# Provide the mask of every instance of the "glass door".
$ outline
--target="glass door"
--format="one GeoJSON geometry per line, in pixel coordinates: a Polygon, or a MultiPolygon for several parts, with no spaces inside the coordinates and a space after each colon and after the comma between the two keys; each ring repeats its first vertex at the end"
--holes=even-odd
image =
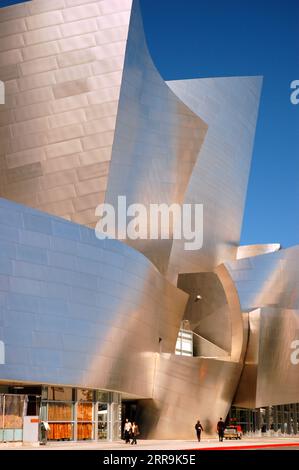
{"type": "Polygon", "coordinates": [[[98,403],[98,411],[97,409],[98,415],[98,440],[107,440],[108,434],[108,407],[107,403],[98,403]]]}

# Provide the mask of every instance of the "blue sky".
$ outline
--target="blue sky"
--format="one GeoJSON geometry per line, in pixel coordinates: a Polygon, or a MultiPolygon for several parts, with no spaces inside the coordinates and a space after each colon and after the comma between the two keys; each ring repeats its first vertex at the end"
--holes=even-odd
{"type": "Polygon", "coordinates": [[[245,211],[241,240],[242,244],[280,242],[284,247],[299,243],[299,105],[295,106],[290,103],[290,82],[295,79],[299,80],[299,0],[194,0],[141,0],[145,29],[149,47],[155,63],[164,79],[176,79],[202,77],[241,75],[264,75],[264,81],[245,211]]]}
{"type": "Polygon", "coordinates": [[[25,1],[30,1],[28,0],[0,0],[0,8],[3,7],[9,6],[14,4],[21,3],[25,3],[25,1]]]}

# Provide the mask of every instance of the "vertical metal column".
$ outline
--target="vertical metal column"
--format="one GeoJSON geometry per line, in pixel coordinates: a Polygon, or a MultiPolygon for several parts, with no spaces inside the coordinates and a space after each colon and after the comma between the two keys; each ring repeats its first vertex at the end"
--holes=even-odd
{"type": "Polygon", "coordinates": [[[2,440],[4,441],[5,440],[4,437],[4,433],[5,417],[5,395],[2,395],[2,407],[3,405],[2,412],[2,422],[3,436],[2,440]]]}
{"type": "Polygon", "coordinates": [[[285,423],[286,419],[285,414],[285,406],[283,405],[282,404],[280,408],[281,410],[281,430],[284,435],[286,430],[285,423]]]}
{"type": "Polygon", "coordinates": [[[274,431],[277,432],[278,430],[278,409],[277,405],[275,406],[273,406],[273,417],[274,431]]]}
{"type": "MultiPolygon", "coordinates": [[[[109,402],[107,406],[107,440],[110,442],[114,441],[113,440],[113,404],[111,401],[111,399],[109,399],[109,402]]],[[[110,394],[109,394],[110,396],[112,395],[110,394]]]]}
{"type": "Polygon", "coordinates": [[[261,413],[259,407],[256,411],[256,432],[259,433],[261,429],[261,413]]]}
{"type": "Polygon", "coordinates": [[[99,403],[96,398],[96,400],[94,404],[94,436],[94,440],[97,441],[98,441],[98,411],[99,403]]]}
{"type": "Polygon", "coordinates": [[[288,435],[291,435],[292,433],[292,427],[291,418],[292,412],[291,414],[292,405],[288,404],[290,405],[286,405],[287,421],[287,429],[286,431],[288,435]]]}
{"type": "Polygon", "coordinates": [[[252,410],[248,409],[247,412],[247,418],[248,428],[248,432],[250,432],[250,434],[253,430],[253,415],[252,410]]]}
{"type": "Polygon", "coordinates": [[[269,407],[266,407],[265,412],[265,418],[266,430],[269,431],[270,429],[270,411],[269,407]]]}
{"type": "Polygon", "coordinates": [[[298,416],[298,409],[299,405],[298,404],[294,404],[293,422],[294,432],[294,434],[297,434],[298,432],[298,420],[297,422],[298,416]]]}
{"type": "Polygon", "coordinates": [[[73,440],[76,441],[77,441],[77,428],[78,430],[77,421],[77,389],[75,392],[75,401],[73,407],[73,420],[74,424],[73,431],[73,440]]]}

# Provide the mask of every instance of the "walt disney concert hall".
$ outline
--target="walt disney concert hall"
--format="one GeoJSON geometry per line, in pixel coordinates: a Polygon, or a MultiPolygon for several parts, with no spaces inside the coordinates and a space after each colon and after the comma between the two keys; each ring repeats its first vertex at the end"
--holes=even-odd
{"type": "Polygon", "coordinates": [[[41,419],[50,422],[49,440],[119,440],[124,418],[137,420],[144,438],[179,439],[194,437],[194,423],[199,417],[206,432],[213,434],[219,417],[238,422],[246,433],[259,433],[262,428],[268,432],[295,434],[299,432],[299,273],[299,246],[283,249],[278,243],[240,247],[239,241],[262,85],[262,77],[198,78],[165,82],[153,64],[146,43],[139,0],[34,0],[0,9],[0,80],[5,84],[5,103],[0,106],[0,441],[38,441],[38,424],[41,419]],[[203,204],[203,248],[186,251],[182,239],[98,239],[95,233],[97,205],[105,202],[115,206],[119,195],[126,196],[128,204],[203,204]]]}

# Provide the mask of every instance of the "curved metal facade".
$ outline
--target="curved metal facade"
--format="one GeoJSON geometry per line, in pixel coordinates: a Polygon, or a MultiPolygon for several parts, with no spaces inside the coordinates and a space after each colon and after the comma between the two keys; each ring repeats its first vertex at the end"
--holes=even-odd
{"type": "MultiPolygon", "coordinates": [[[[165,203],[169,205],[173,203],[182,204],[201,147],[207,131],[207,124],[173,93],[156,70],[148,51],[144,35],[141,16],[137,2],[132,13],[126,53],[114,142],[106,197],[106,201],[116,207],[118,195],[126,195],[128,204],[141,203],[149,210],[149,205],[165,203]]],[[[141,251],[155,264],[162,273],[167,273],[173,241],[169,240],[125,240],[128,244],[141,251]]]]}
{"type": "MultiPolygon", "coordinates": [[[[249,344],[243,373],[235,400],[236,404],[241,406],[254,407],[286,403],[298,402],[299,376],[296,368],[297,364],[292,363],[291,356],[293,351],[292,343],[299,340],[299,270],[298,266],[299,252],[299,247],[296,246],[270,253],[227,263],[227,267],[235,284],[243,311],[249,312],[249,344]]],[[[270,251],[274,247],[269,246],[268,251],[270,251]]]]}
{"type": "Polygon", "coordinates": [[[96,222],[95,207],[104,200],[110,162],[131,10],[132,0],[101,0],[85,2],[35,0],[0,10],[1,47],[0,58],[0,79],[6,84],[6,102],[0,114],[0,196],[7,198],[84,225],[94,226],[96,222]]]}
{"type": "Polygon", "coordinates": [[[135,8],[132,13],[128,39],[115,136],[106,197],[106,201],[115,205],[119,194],[126,195],[128,203],[141,202],[147,207],[152,203],[192,203],[202,203],[204,207],[204,235],[203,246],[200,250],[189,252],[184,250],[182,240],[126,240],[129,244],[145,254],[172,282],[176,283],[178,274],[187,272],[210,271],[225,260],[235,258],[239,240],[257,116],[262,78],[258,77],[237,77],[185,80],[164,82],[151,60],[146,44],[139,10],[135,8]]]}
{"type": "Polygon", "coordinates": [[[185,198],[186,203],[202,202],[204,206],[204,231],[203,248],[195,252],[185,252],[181,240],[174,241],[170,262],[172,273],[178,265],[179,272],[213,271],[216,266],[225,261],[236,257],[236,251],[239,244],[241,227],[251,160],[262,80],[262,77],[225,77],[174,81],[168,82],[169,87],[197,114],[208,124],[208,131],[192,175],[185,198]]]}
{"type": "Polygon", "coordinates": [[[0,199],[0,340],[5,346],[5,363],[0,365],[0,380],[77,386],[113,390],[139,399],[143,433],[156,438],[187,438],[193,436],[195,418],[200,417],[207,432],[213,432],[220,415],[225,417],[235,396],[235,403],[247,407],[299,401],[298,375],[290,361],[290,345],[298,332],[298,247],[280,251],[278,244],[238,247],[262,81],[260,77],[228,77],[164,82],[152,62],[146,44],[138,1],[116,0],[89,1],[73,6],[70,2],[37,0],[0,12],[1,28],[5,31],[0,58],[0,79],[5,80],[7,101],[1,112],[0,195],[15,202],[0,199]],[[200,203],[204,205],[204,248],[186,252],[180,240],[98,241],[92,228],[96,223],[95,207],[104,200],[115,205],[119,194],[127,196],[127,203],[167,203],[200,203]],[[177,336],[182,320],[188,320],[196,337],[196,357],[181,357],[174,354],[177,336]]]}
{"type": "Polygon", "coordinates": [[[0,200],[1,289],[0,294],[1,307],[0,324],[1,338],[5,345],[5,364],[0,366],[0,380],[60,384],[121,391],[135,396],[151,398],[152,394],[156,353],[174,351],[178,331],[188,296],[167,281],[142,254],[117,241],[111,240],[99,241],[92,230],[4,200],[0,200]]]}

